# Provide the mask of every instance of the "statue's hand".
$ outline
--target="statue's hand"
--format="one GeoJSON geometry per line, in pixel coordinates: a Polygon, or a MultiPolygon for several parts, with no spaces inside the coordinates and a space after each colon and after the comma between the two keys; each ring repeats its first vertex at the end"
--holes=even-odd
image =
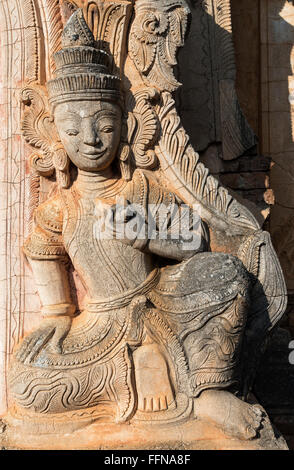
{"type": "Polygon", "coordinates": [[[117,204],[110,206],[110,210],[112,214],[112,216],[105,220],[105,232],[109,238],[117,239],[118,240],[125,244],[132,246],[135,242],[140,232],[140,229],[143,225],[145,221],[137,205],[133,204],[125,200],[123,204],[117,204]]]}
{"type": "Polygon", "coordinates": [[[48,351],[52,353],[59,354],[62,352],[62,344],[71,327],[72,319],[67,316],[58,316],[54,317],[50,317],[45,319],[42,324],[37,330],[26,336],[16,352],[16,358],[23,363],[31,363],[44,346],[48,344],[48,351]]]}

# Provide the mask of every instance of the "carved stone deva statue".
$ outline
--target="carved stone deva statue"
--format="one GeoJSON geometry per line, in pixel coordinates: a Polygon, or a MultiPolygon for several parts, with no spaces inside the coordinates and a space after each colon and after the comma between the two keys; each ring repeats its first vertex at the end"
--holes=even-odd
{"type": "MultiPolygon", "coordinates": [[[[45,157],[33,157],[33,167],[46,177],[56,171],[57,183],[49,198],[34,211],[34,228],[23,249],[31,266],[42,305],[43,320],[38,329],[27,335],[14,353],[9,374],[11,412],[25,421],[52,422],[89,419],[105,422],[146,422],[173,423],[201,418],[213,422],[229,435],[242,439],[253,439],[262,425],[263,413],[259,406],[249,404],[247,400],[266,335],[285,310],[285,287],[280,268],[267,233],[262,232],[252,215],[228,194],[199,162],[180,123],[170,92],[179,85],[173,78],[169,82],[170,65],[174,63],[168,51],[175,53],[182,41],[188,12],[183,2],[150,2],[138,1],[129,37],[130,44],[123,81],[113,72],[112,57],[99,47],[81,9],[77,9],[64,28],[61,49],[55,55],[56,77],[47,83],[50,107],[53,142],[45,157]],[[105,208],[125,211],[130,205],[147,211],[152,206],[157,235],[161,230],[159,212],[161,206],[178,207],[183,203],[200,205],[202,220],[197,231],[199,242],[196,248],[186,249],[184,238],[172,238],[172,223],[167,220],[167,237],[99,237],[99,227],[108,226],[105,208]],[[78,311],[73,299],[68,273],[73,266],[86,292],[82,310],[78,311]],[[135,88],[127,85],[131,73],[141,78],[141,84],[135,88]],[[142,65],[143,56],[150,61],[147,68],[142,65]],[[156,79],[159,68],[161,76],[157,88],[156,79]],[[164,66],[159,54],[166,56],[164,66]]],[[[26,139],[33,145],[29,130],[29,115],[37,101],[29,85],[23,92],[30,110],[24,115],[23,130],[26,139]]],[[[45,104],[46,93],[39,93],[45,104]]],[[[122,227],[130,221],[124,217],[122,227]]]]}

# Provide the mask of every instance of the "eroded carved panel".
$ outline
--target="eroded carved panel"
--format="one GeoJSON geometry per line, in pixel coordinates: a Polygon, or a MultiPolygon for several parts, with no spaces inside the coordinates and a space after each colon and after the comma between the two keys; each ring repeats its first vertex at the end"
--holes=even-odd
{"type": "MultiPolygon", "coordinates": [[[[33,152],[30,161],[32,200],[28,208],[34,218],[22,249],[31,267],[41,304],[42,322],[15,345],[9,368],[9,410],[5,418],[7,424],[6,439],[16,445],[14,434],[25,432],[37,440],[39,432],[47,437],[60,433],[68,434],[93,422],[102,426],[94,439],[99,446],[112,436],[111,427],[116,425],[127,449],[131,444],[124,422],[143,430],[148,425],[182,426],[184,439],[196,446],[200,431],[188,431],[189,423],[197,419],[214,425],[223,435],[244,441],[255,439],[253,447],[285,447],[283,441],[276,440],[264,410],[250,402],[250,393],[266,337],[285,311],[285,285],[282,273],[268,233],[262,231],[253,215],[227,192],[201,163],[182,125],[171,93],[179,86],[174,74],[177,49],[183,45],[189,13],[185,1],[121,1],[51,2],[40,5],[47,22],[47,73],[45,82],[39,77],[23,85],[21,99],[24,106],[21,123],[23,137],[33,152]],[[77,301],[70,277],[73,270],[80,281],[75,284],[81,301],[77,301]],[[42,203],[40,185],[51,191],[42,203]],[[224,420],[222,409],[229,409],[231,420],[224,420]],[[260,440],[257,434],[261,427],[264,431],[260,440]]],[[[223,83],[228,102],[233,99],[223,83]]]]}

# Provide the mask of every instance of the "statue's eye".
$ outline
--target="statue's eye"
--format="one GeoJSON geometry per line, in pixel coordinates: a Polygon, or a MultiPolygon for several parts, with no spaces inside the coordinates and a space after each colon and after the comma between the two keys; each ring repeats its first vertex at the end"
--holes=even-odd
{"type": "Polygon", "coordinates": [[[101,132],[108,133],[110,133],[114,131],[114,128],[111,126],[104,126],[101,130],[101,132]]]}
{"type": "Polygon", "coordinates": [[[66,129],[66,134],[70,136],[75,136],[79,133],[78,130],[74,129],[68,129],[67,131],[66,129]]]}

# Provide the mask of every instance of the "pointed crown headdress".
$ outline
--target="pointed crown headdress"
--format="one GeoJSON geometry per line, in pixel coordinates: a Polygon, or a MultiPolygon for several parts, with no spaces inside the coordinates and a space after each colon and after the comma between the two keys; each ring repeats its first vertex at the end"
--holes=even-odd
{"type": "Polygon", "coordinates": [[[62,38],[62,49],[53,55],[56,65],[56,78],[47,82],[49,101],[52,107],[59,103],[80,99],[87,100],[96,100],[101,99],[114,101],[120,104],[121,92],[121,82],[120,78],[110,72],[110,56],[104,51],[95,47],[95,42],[93,34],[89,28],[84,18],[82,9],[78,9],[71,17],[63,31],[62,38]]]}

